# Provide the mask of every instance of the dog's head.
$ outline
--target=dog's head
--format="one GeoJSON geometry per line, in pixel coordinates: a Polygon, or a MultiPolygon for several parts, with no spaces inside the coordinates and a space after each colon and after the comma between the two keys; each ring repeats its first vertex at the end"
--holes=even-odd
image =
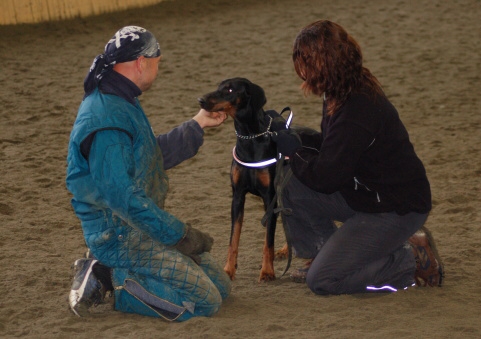
{"type": "Polygon", "coordinates": [[[266,103],[266,99],[264,91],[261,87],[244,78],[232,78],[224,80],[220,83],[216,91],[205,94],[204,96],[198,99],[201,108],[211,112],[220,111],[224,111],[229,115],[234,118],[237,112],[247,108],[255,112],[259,111],[266,103]]]}

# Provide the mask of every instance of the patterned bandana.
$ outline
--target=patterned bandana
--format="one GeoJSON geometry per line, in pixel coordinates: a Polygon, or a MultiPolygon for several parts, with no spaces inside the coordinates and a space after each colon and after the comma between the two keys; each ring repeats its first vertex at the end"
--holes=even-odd
{"type": "Polygon", "coordinates": [[[135,60],[142,56],[149,58],[159,57],[161,53],[159,45],[152,33],[142,27],[134,26],[127,26],[117,31],[105,46],[105,52],[97,56],[94,60],[84,81],[84,86],[85,96],[87,96],[97,87],[99,82],[105,74],[111,70],[116,63],[126,62],[135,60]]]}

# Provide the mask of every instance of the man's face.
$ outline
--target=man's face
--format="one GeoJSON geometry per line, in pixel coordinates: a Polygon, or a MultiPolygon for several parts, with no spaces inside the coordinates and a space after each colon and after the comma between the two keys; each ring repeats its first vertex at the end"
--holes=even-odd
{"type": "Polygon", "coordinates": [[[153,58],[144,58],[143,63],[144,61],[144,65],[142,75],[141,84],[140,89],[144,92],[148,90],[151,86],[156,78],[158,73],[159,65],[161,58],[161,56],[153,58]]]}

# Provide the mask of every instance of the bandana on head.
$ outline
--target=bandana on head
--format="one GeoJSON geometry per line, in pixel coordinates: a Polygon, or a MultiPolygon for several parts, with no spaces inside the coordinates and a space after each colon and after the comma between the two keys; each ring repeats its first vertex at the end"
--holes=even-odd
{"type": "Polygon", "coordinates": [[[84,81],[85,97],[97,87],[99,82],[105,74],[111,70],[115,64],[136,60],[141,56],[148,58],[153,58],[157,57],[161,54],[159,45],[156,39],[151,32],[141,27],[135,26],[127,26],[117,31],[105,46],[105,52],[97,56],[94,60],[84,81]]]}

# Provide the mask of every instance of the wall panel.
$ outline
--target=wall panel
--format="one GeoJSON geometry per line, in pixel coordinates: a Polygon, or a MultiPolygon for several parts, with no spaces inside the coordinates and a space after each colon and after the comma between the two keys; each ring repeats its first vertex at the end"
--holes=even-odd
{"type": "Polygon", "coordinates": [[[157,3],[163,0],[64,0],[0,0],[0,25],[6,25],[24,23],[34,23],[48,21],[53,21],[72,18],[78,16],[83,17],[136,7],[140,7],[157,3]]]}

